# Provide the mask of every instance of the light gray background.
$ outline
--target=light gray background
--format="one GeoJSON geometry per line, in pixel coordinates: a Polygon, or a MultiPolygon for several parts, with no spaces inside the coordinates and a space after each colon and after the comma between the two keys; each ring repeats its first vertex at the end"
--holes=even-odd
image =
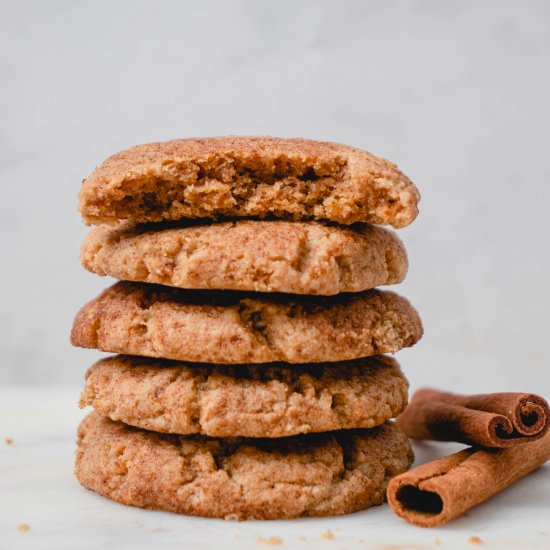
{"type": "Polygon", "coordinates": [[[78,263],[78,250],[86,230],[75,208],[80,183],[106,156],[133,144],[179,137],[231,134],[265,134],[334,140],[361,147],[395,161],[415,182],[422,192],[421,213],[415,224],[400,232],[409,252],[411,267],[407,281],[397,289],[416,305],[424,321],[426,336],[416,347],[398,354],[413,387],[428,384],[464,391],[524,389],[550,395],[550,377],[547,350],[550,303],[550,267],[547,224],[550,170],[550,3],[545,1],[178,1],[4,1],[0,1],[0,264],[0,382],[18,384],[80,384],[86,367],[100,354],[69,347],[68,336],[75,311],[111,281],[87,273],[78,263]]]}

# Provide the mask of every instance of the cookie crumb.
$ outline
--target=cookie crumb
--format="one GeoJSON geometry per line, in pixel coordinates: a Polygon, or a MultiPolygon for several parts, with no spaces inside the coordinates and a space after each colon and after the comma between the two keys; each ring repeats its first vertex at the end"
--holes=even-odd
{"type": "Polygon", "coordinates": [[[434,543],[435,545],[439,545],[441,544],[441,540],[439,538],[435,538],[434,543]]]}
{"type": "Polygon", "coordinates": [[[481,538],[477,536],[470,536],[467,541],[473,544],[483,544],[483,542],[481,538]]]}
{"type": "Polygon", "coordinates": [[[14,441],[12,437],[6,437],[5,439],[5,443],[9,446],[15,446],[15,445],[14,441]]]}
{"type": "Polygon", "coordinates": [[[19,532],[23,533],[29,531],[30,527],[28,524],[24,523],[20,524],[19,524],[17,528],[19,532]]]}
{"type": "Polygon", "coordinates": [[[300,535],[300,536],[297,537],[297,539],[301,541],[305,541],[307,540],[305,536],[300,535]]]}
{"type": "Polygon", "coordinates": [[[330,529],[325,532],[321,534],[321,538],[325,540],[332,540],[334,539],[334,535],[330,529]]]}
{"type": "Polygon", "coordinates": [[[273,536],[268,538],[265,538],[261,536],[257,538],[257,542],[261,544],[275,545],[279,545],[282,544],[283,540],[282,538],[273,536]]]}
{"type": "Polygon", "coordinates": [[[361,544],[365,544],[365,539],[361,538],[360,540],[359,538],[359,543],[361,544]]]}

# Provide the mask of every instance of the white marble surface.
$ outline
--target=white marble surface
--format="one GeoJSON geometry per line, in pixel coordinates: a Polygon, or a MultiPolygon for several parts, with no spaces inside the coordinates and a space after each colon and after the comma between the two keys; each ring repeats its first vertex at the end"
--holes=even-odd
{"type": "MultiPolygon", "coordinates": [[[[146,511],[116,504],[81,488],[73,476],[73,456],[76,424],[86,411],[79,411],[75,403],[80,389],[1,387],[0,395],[0,549],[5,550],[32,549],[49,550],[144,549],[151,548],[184,550],[218,548],[232,549],[265,548],[329,549],[360,548],[376,550],[483,548],[544,550],[550,548],[550,465],[545,466],[486,503],[472,510],[465,516],[443,527],[428,530],[410,526],[392,514],[387,505],[344,517],[292,521],[246,522],[239,523],[185,517],[167,513],[146,511]],[[265,545],[259,539],[282,538],[280,545],[265,545]],[[329,541],[321,537],[329,529],[335,538],[329,541]],[[24,522],[31,527],[23,533],[16,528],[24,522]],[[469,537],[480,537],[483,546],[469,541],[469,537]],[[5,444],[5,437],[13,438],[13,445],[5,444]]],[[[450,451],[457,446],[441,444],[415,446],[419,463],[450,451]]]]}

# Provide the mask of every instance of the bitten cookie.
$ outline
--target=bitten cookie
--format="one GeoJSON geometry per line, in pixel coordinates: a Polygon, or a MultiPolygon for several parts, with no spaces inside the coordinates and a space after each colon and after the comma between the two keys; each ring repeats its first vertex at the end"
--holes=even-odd
{"type": "Polygon", "coordinates": [[[401,413],[407,404],[408,384],[396,361],[390,357],[380,356],[339,363],[317,364],[290,367],[285,364],[227,366],[181,363],[130,356],[115,356],[98,361],[88,370],[85,389],[81,396],[80,406],[92,405],[98,413],[113,420],[157,432],[183,434],[201,433],[209,436],[222,437],[236,436],[270,438],[289,436],[304,433],[356,428],[372,428],[401,413]]]}
{"type": "Polygon", "coordinates": [[[297,220],[320,219],[346,224],[361,222],[402,227],[411,223],[417,215],[420,195],[413,183],[392,163],[362,150],[339,144],[300,139],[287,139],[268,137],[229,137],[187,139],[136,146],[111,156],[83,182],[79,197],[79,207],[86,224],[113,223],[125,219],[137,222],[154,222],[186,218],[263,217],[267,216],[297,220]]]}
{"type": "Polygon", "coordinates": [[[84,267],[90,271],[122,280],[154,283],[189,289],[227,289],[232,290],[325,295],[366,290],[377,286],[398,283],[404,279],[408,265],[405,249],[395,233],[379,227],[363,224],[349,228],[313,222],[253,221],[241,221],[172,228],[141,226],[123,223],[115,227],[104,225],[92,229],[87,236],[81,251],[81,260],[84,267]]]}
{"type": "Polygon", "coordinates": [[[117,353],[155,357],[184,361],[214,363],[262,363],[280,361],[291,363],[332,362],[393,352],[414,344],[422,335],[422,326],[418,314],[408,301],[394,293],[376,290],[326,297],[251,294],[234,292],[192,291],[139,283],[118,282],[82,308],[75,318],[71,338],[73,345],[117,353]]]}
{"type": "Polygon", "coordinates": [[[407,470],[412,461],[412,453],[407,437],[392,423],[368,430],[340,431],[328,434],[313,434],[281,439],[215,439],[202,436],[184,436],[164,435],[129,427],[92,413],[80,424],[75,474],[83,486],[124,504],[185,514],[230,519],[275,519],[345,514],[383,503],[390,478],[407,470]]]}

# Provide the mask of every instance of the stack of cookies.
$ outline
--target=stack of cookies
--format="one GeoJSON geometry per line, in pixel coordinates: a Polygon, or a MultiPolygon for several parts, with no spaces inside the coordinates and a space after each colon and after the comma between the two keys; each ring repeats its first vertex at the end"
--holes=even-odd
{"type": "Polygon", "coordinates": [[[75,474],[83,486],[124,504],[210,517],[274,519],[349,513],[382,503],[389,479],[407,470],[413,459],[408,439],[391,420],[406,407],[408,384],[394,358],[383,355],[417,343],[423,333],[419,316],[408,301],[394,293],[374,287],[402,282],[408,267],[405,249],[395,234],[379,225],[405,226],[416,218],[419,193],[410,180],[388,161],[348,146],[297,139],[231,137],[182,140],[134,147],[109,158],[81,185],[80,210],[86,223],[94,225],[84,243],[80,259],[87,270],[121,280],[79,310],[71,336],[73,345],[121,354],[102,359],[88,370],[80,404],[96,409],[80,425],[75,474]]]}

